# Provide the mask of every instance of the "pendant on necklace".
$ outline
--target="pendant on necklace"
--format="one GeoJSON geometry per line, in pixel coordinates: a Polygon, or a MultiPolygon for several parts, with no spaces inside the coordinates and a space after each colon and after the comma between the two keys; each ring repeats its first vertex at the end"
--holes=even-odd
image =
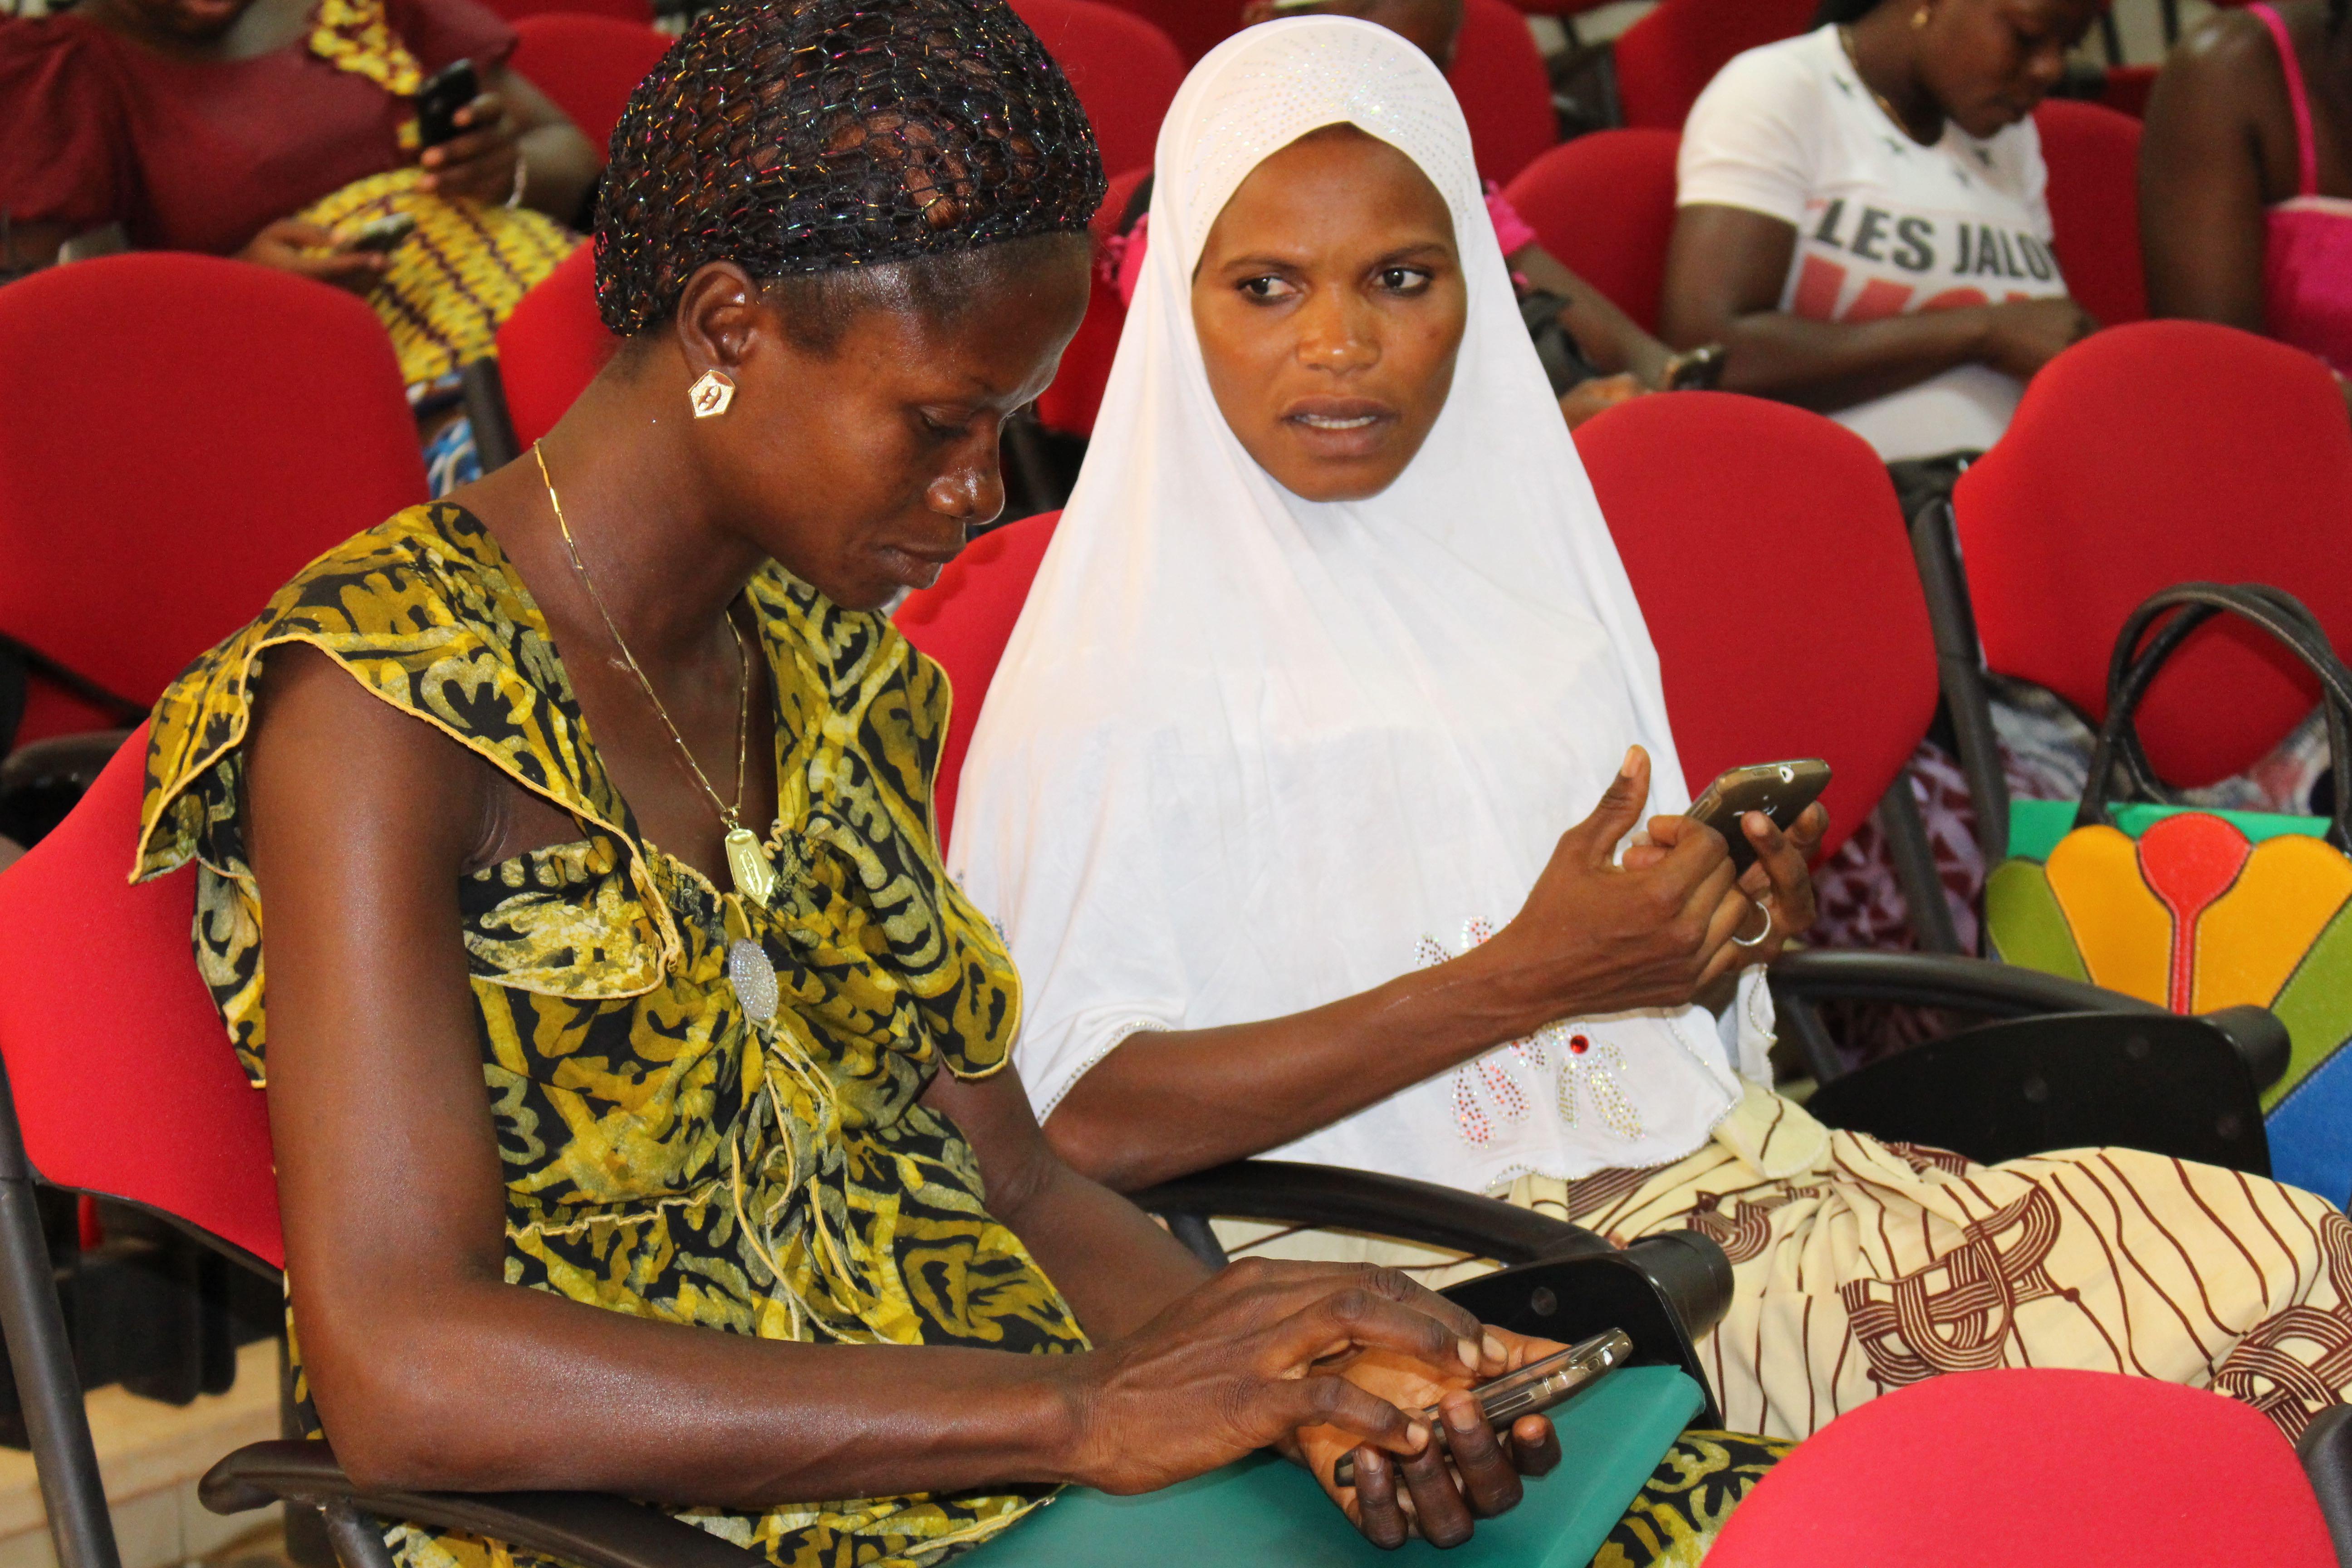
{"type": "Polygon", "coordinates": [[[728,955],[729,981],[746,1014],[757,1023],[765,1024],[773,1018],[779,1007],[780,996],[775,968],[761,944],[749,939],[738,939],[730,943],[728,955]]]}
{"type": "Polygon", "coordinates": [[[724,835],[723,844],[731,879],[738,893],[755,905],[767,906],[777,881],[776,873],[761,841],[750,829],[737,825],[724,835]]]}

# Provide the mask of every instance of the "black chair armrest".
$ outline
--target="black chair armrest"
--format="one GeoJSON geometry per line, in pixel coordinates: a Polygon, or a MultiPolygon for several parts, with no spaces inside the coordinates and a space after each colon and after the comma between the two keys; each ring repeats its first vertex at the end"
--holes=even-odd
{"type": "Polygon", "coordinates": [[[472,427],[479,471],[486,475],[502,468],[520,455],[520,443],[510,417],[499,363],[494,356],[484,356],[458,367],[463,408],[472,427]]]}
{"type": "Polygon", "coordinates": [[[1815,1001],[1834,998],[1879,1001],[1964,1011],[1994,1016],[2020,1016],[2064,1012],[2161,1013],[2165,1008],[2122,994],[1995,961],[1957,955],[1808,949],[1785,953],[1768,972],[1775,1000],[1815,1001]]]}
{"type": "Polygon", "coordinates": [[[199,1498],[214,1513],[237,1513],[283,1500],[351,1513],[356,1511],[484,1536],[587,1568],[769,1568],[767,1559],[650,1507],[604,1493],[541,1491],[472,1494],[446,1492],[357,1492],[323,1441],[272,1441],[249,1445],[225,1457],[199,1481],[199,1498]]]}
{"type": "Polygon", "coordinates": [[[2150,1013],[2095,1012],[2000,1020],[1915,1046],[1820,1086],[1806,1106],[1825,1125],[1957,1152],[1985,1164],[2058,1149],[2123,1146],[2266,1176],[2272,1170],[2256,1083],[2242,1045],[2211,1018],[2150,1013]]]}
{"type": "Polygon", "coordinates": [[[0,760],[0,796],[41,784],[60,784],[84,791],[132,732],[125,728],[59,735],[25,743],[0,760]]]}
{"type": "Polygon", "coordinates": [[[2335,1405],[2320,1411],[2313,1419],[2296,1444],[2298,1457],[2315,1495],[2340,1563],[2352,1567],[2352,1405],[2335,1405]]]}
{"type": "MultiPolygon", "coordinates": [[[[1825,1084],[1843,1073],[1814,1006],[1822,999],[1842,998],[1954,1010],[1997,1018],[2020,1018],[2059,1014],[2156,1015],[2168,1010],[2137,997],[1995,961],[1945,954],[1804,950],[1786,953],[1768,971],[1777,1011],[1789,1021],[1819,1080],[1825,1084]]],[[[2287,1068],[2290,1045],[2284,1023],[2260,1006],[2241,1005],[2201,1016],[2239,1053],[2258,1091],[2276,1083],[2287,1068]]]]}
{"type": "Polygon", "coordinates": [[[1175,1222],[1221,1217],[1363,1232],[1511,1264],[1613,1252],[1607,1240],[1578,1226],[1489,1197],[1413,1179],[1328,1166],[1249,1159],[1219,1166],[1129,1194],[1140,1208],[1175,1222]]]}

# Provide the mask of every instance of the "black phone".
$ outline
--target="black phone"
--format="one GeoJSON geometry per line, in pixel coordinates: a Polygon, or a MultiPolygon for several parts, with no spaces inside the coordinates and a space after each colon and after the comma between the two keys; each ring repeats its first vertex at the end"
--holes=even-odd
{"type": "MultiPolygon", "coordinates": [[[[1490,1425],[1499,1433],[1523,1416],[1548,1411],[1631,1359],[1634,1348],[1629,1336],[1621,1330],[1612,1329],[1473,1389],[1490,1425]]],[[[1356,1474],[1353,1451],[1339,1459],[1333,1476],[1336,1486],[1353,1486],[1356,1474]]],[[[1446,1432],[1439,1405],[1431,1405],[1422,1413],[1436,1441],[1443,1445],[1446,1432]]]]}
{"type": "Polygon", "coordinates": [[[362,226],[341,241],[341,248],[346,251],[370,251],[381,254],[388,253],[415,230],[417,222],[411,214],[394,213],[380,216],[362,226]]]}
{"type": "Polygon", "coordinates": [[[415,99],[420,147],[430,147],[448,142],[459,133],[456,114],[480,96],[479,79],[470,60],[460,59],[434,74],[422,84],[415,99]]]}
{"type": "Polygon", "coordinates": [[[1755,862],[1756,851],[1738,825],[1748,811],[1761,812],[1779,827],[1787,830],[1826,787],[1832,774],[1828,763],[1819,759],[1802,759],[1731,769],[1716,778],[1685,815],[1715,828],[1725,838],[1735,870],[1743,874],[1755,862]]]}

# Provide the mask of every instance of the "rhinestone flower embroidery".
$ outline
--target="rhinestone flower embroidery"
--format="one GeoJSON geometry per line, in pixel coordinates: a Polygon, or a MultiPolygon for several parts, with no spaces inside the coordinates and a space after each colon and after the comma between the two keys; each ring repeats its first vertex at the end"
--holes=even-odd
{"type": "MultiPolygon", "coordinates": [[[[1492,1141],[1500,1125],[1524,1121],[1533,1104],[1517,1068],[1540,1079],[1558,1059],[1557,1102],[1561,1119],[1571,1127],[1580,1125],[1584,1100],[1589,1100],[1601,1124],[1630,1142],[1643,1136],[1643,1121],[1622,1086],[1626,1066],[1622,1049],[1612,1041],[1596,1037],[1589,1026],[1556,1021],[1524,1037],[1498,1046],[1454,1069],[1450,1092],[1458,1131],[1469,1144],[1480,1148],[1492,1141]]],[[[1423,935],[1415,945],[1419,966],[1432,967],[1456,956],[1433,936],[1423,935]]],[[[1465,921],[1462,951],[1465,952],[1494,936],[1496,928],[1483,918],[1465,921]]]]}

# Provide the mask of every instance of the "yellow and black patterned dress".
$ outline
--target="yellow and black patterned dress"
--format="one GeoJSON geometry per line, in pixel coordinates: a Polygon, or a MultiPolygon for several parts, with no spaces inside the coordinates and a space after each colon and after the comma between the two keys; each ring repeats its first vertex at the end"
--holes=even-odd
{"type": "MultiPolygon", "coordinates": [[[[257,620],[194,664],[155,710],[139,871],[149,876],[200,861],[195,952],[240,1058],[257,1085],[268,1061],[261,908],[245,849],[241,777],[257,664],[271,646],[301,641],[325,651],[374,695],[445,732],[576,820],[581,837],[473,873],[461,884],[462,934],[481,1025],[484,1079],[505,1172],[507,1280],[612,1310],[733,1332],[820,1342],[968,1345],[1047,1354],[1086,1347],[1072,1310],[1013,1235],[989,1215],[973,1154],[958,1131],[917,1101],[939,1067],[970,1079],[1001,1068],[1018,1019],[1019,986],[1000,939],[940,871],[929,815],[930,782],[947,713],[945,679],[878,615],[845,612],[772,565],[749,584],[777,697],[779,820],[768,843],[781,879],[767,907],[748,904],[644,839],[604,771],[543,618],[489,534],[462,509],[441,504],[409,510],[327,552],[278,594],[257,620]],[[759,942],[775,967],[783,1002],[766,1025],[748,1018],[726,978],[731,942],[759,942]]],[[[1045,1494],[1006,1488],[994,1493],[814,1502],[755,1515],[678,1510],[704,1528],[786,1564],[931,1564],[1003,1529],[1045,1494]]],[[[494,1568],[541,1561],[500,1545],[398,1525],[389,1538],[408,1568],[494,1568]]]]}

